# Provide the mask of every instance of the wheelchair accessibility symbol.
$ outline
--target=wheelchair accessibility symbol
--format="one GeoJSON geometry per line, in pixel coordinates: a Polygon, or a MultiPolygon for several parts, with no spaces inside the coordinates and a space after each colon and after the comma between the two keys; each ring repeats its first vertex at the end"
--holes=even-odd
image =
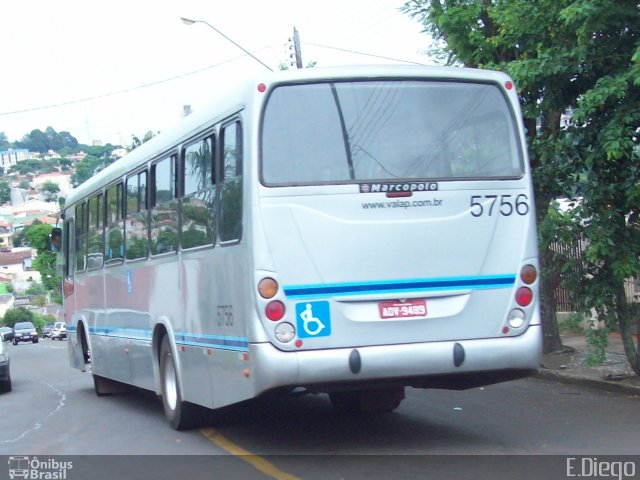
{"type": "Polygon", "coordinates": [[[322,337],[331,335],[331,327],[329,302],[325,301],[319,301],[317,302],[305,302],[296,304],[296,313],[298,336],[301,338],[322,337]]]}

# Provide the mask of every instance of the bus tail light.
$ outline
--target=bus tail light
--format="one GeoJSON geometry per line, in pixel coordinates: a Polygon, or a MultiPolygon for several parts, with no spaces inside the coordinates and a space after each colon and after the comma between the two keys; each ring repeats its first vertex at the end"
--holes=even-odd
{"type": "Polygon", "coordinates": [[[285,312],[285,307],[283,303],[277,300],[275,301],[269,302],[265,308],[265,313],[267,318],[272,321],[277,321],[281,320],[284,316],[285,312]]]}
{"type": "Polygon", "coordinates": [[[508,316],[508,323],[511,328],[517,329],[521,327],[525,324],[526,318],[524,311],[517,309],[513,309],[508,316]]]}
{"type": "Polygon", "coordinates": [[[282,322],[276,326],[275,331],[275,335],[278,341],[283,343],[287,343],[291,341],[295,338],[295,327],[291,324],[287,322],[282,322]]]}
{"type": "Polygon", "coordinates": [[[258,285],[258,291],[261,297],[265,299],[270,299],[274,297],[277,293],[279,288],[277,281],[269,277],[261,279],[258,285]]]}
{"type": "Polygon", "coordinates": [[[536,281],[537,277],[537,272],[536,268],[532,265],[525,265],[521,270],[520,275],[520,279],[527,285],[531,285],[536,281]]]}
{"type": "Polygon", "coordinates": [[[527,287],[520,287],[516,292],[516,301],[519,306],[524,307],[530,305],[533,299],[533,294],[532,290],[527,287]]]}

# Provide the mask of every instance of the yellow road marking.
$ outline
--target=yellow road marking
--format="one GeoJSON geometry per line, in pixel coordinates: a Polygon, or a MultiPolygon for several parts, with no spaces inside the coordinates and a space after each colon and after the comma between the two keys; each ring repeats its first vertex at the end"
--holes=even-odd
{"type": "Polygon", "coordinates": [[[202,428],[199,431],[212,442],[221,448],[233,455],[248,463],[261,472],[277,480],[300,480],[299,478],[283,471],[278,468],[270,462],[259,456],[253,454],[225,438],[213,428],[202,428]]]}

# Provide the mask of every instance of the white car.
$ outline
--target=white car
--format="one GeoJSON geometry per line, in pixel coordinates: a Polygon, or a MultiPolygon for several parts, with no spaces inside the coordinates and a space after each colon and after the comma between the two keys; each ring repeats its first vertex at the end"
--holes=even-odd
{"type": "Polygon", "coordinates": [[[64,322],[56,322],[53,327],[50,334],[50,338],[53,340],[58,339],[58,340],[62,340],[63,338],[67,338],[67,335],[66,326],[64,322]]]}
{"type": "Polygon", "coordinates": [[[9,349],[10,343],[13,338],[13,331],[1,331],[0,334],[0,393],[10,392],[12,388],[11,383],[9,349]]]}

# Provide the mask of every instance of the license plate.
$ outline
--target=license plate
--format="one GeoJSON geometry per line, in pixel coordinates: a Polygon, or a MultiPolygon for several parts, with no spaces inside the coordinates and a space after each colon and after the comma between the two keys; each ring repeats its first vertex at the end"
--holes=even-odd
{"type": "Polygon", "coordinates": [[[405,318],[410,317],[425,316],[427,313],[426,300],[422,299],[416,299],[414,300],[409,300],[405,302],[389,301],[379,303],[379,310],[380,318],[384,319],[395,318],[405,318]]]}

